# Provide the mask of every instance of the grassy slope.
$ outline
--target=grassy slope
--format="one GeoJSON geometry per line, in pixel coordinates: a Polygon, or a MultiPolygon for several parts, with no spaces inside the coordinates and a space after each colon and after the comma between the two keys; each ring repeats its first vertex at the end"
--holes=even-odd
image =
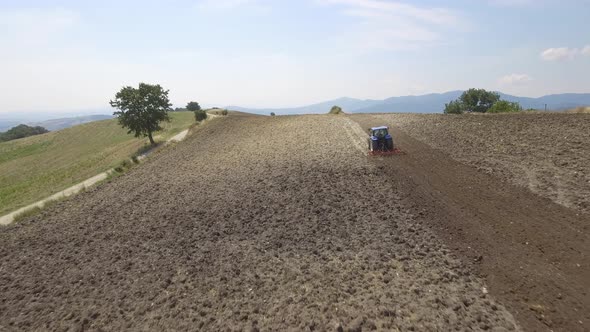
{"type": "MultiPolygon", "coordinates": [[[[138,139],[129,134],[117,124],[116,120],[105,120],[85,124],[46,134],[0,143],[0,216],[44,198],[95,175],[111,168],[130,156],[147,143],[147,139],[138,139]]],[[[164,140],[189,127],[194,121],[193,112],[171,112],[172,122],[163,125],[164,130],[156,134],[160,140],[164,140]]]]}

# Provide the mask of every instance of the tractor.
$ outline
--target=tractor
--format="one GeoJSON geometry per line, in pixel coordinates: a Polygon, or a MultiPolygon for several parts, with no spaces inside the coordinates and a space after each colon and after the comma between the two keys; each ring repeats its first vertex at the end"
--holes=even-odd
{"type": "Polygon", "coordinates": [[[377,127],[373,127],[369,129],[369,136],[368,141],[369,155],[388,155],[403,154],[403,152],[394,146],[393,138],[389,133],[389,128],[386,126],[381,126],[377,127]]]}

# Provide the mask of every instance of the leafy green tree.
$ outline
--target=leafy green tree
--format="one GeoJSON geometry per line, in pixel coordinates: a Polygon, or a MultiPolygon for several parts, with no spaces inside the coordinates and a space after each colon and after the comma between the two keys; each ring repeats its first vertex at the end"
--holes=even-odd
{"type": "Polygon", "coordinates": [[[500,100],[495,103],[488,111],[488,113],[503,113],[514,112],[518,112],[523,110],[519,103],[515,102],[511,102],[503,100],[500,100]]]}
{"type": "Polygon", "coordinates": [[[342,108],[338,106],[333,106],[330,111],[329,114],[339,114],[343,113],[342,108]]]}
{"type": "Polygon", "coordinates": [[[164,121],[169,122],[170,120],[168,113],[171,109],[171,104],[168,97],[169,90],[165,90],[159,85],[153,85],[144,83],[140,83],[138,88],[128,86],[124,87],[116,94],[115,99],[110,101],[111,106],[119,110],[114,113],[122,127],[129,129],[128,133],[134,133],[135,137],[148,137],[152,145],[156,144],[153,138],[153,133],[162,129],[160,123],[164,121]]]}
{"type": "Polygon", "coordinates": [[[270,115],[271,116],[275,116],[276,115],[275,112],[271,112],[270,115]]]}
{"type": "Polygon", "coordinates": [[[8,141],[22,138],[42,134],[50,132],[43,127],[39,126],[32,127],[22,124],[17,126],[16,126],[3,133],[0,132],[0,141],[8,141]]]}
{"type": "Polygon", "coordinates": [[[495,103],[501,99],[499,93],[486,91],[485,89],[476,89],[472,88],[462,93],[463,94],[458,98],[463,105],[463,110],[469,112],[473,112],[484,113],[488,111],[493,105],[495,103]]]}
{"type": "Polygon", "coordinates": [[[195,120],[198,122],[205,120],[207,117],[207,113],[203,110],[198,110],[194,112],[195,116],[195,120]]]}
{"type": "Polygon", "coordinates": [[[452,101],[445,105],[444,113],[447,114],[462,114],[464,111],[464,106],[460,101],[456,100],[457,101],[452,101]]]}
{"type": "Polygon", "coordinates": [[[187,103],[186,108],[188,110],[194,112],[202,110],[198,102],[190,101],[192,102],[187,103]]]}

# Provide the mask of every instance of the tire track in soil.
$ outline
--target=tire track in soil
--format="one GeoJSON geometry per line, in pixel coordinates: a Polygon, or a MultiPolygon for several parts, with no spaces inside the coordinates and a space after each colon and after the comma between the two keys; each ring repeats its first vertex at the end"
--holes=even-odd
{"type": "Polygon", "coordinates": [[[491,294],[503,301],[525,330],[536,331],[550,330],[557,331],[590,331],[590,256],[590,242],[588,216],[557,204],[548,199],[536,195],[524,188],[505,183],[496,178],[454,160],[442,152],[431,148],[407,135],[392,123],[377,115],[353,115],[352,119],[364,127],[386,124],[393,128],[394,141],[408,154],[398,158],[383,158],[375,161],[391,179],[397,179],[397,187],[406,195],[404,199],[418,217],[435,231],[458,256],[480,275],[484,277],[491,294]]]}
{"type": "Polygon", "coordinates": [[[66,200],[28,220],[2,229],[0,242],[0,330],[20,331],[37,330],[366,330],[519,330],[511,314],[496,299],[482,291],[486,285],[449,251],[422,220],[411,213],[401,197],[406,197],[395,180],[383,176],[384,169],[357,151],[346,118],[329,116],[296,116],[262,117],[233,114],[214,122],[113,181],[88,190],[74,200],[66,200]]]}

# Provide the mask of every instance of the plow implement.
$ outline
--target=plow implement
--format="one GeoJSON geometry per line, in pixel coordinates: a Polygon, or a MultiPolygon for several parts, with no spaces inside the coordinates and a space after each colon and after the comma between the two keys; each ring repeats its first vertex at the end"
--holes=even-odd
{"type": "Polygon", "coordinates": [[[377,150],[373,151],[369,151],[368,154],[370,156],[384,156],[399,155],[403,155],[407,154],[403,151],[397,148],[395,148],[391,150],[385,150],[381,151],[377,150]]]}

